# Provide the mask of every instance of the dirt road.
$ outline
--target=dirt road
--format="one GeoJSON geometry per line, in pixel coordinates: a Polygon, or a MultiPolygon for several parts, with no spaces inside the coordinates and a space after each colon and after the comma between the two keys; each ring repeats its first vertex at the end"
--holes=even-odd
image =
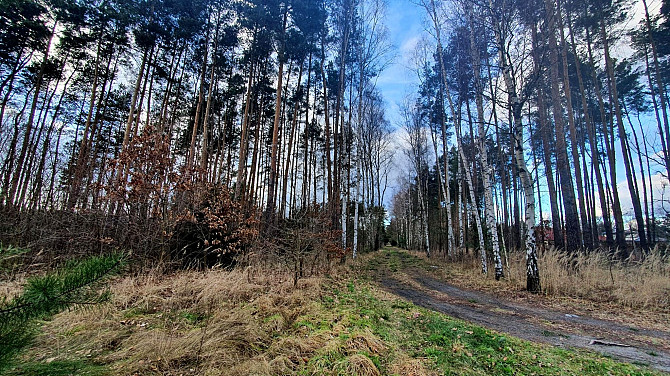
{"type": "Polygon", "coordinates": [[[409,265],[403,261],[404,257],[397,257],[392,268],[387,265],[377,269],[376,279],[386,290],[415,304],[460,319],[531,341],[545,343],[566,348],[578,348],[590,350],[623,361],[647,365],[665,372],[670,372],[670,353],[667,348],[670,343],[670,332],[627,326],[615,322],[535,307],[525,304],[503,300],[482,292],[463,289],[434,278],[424,269],[409,265]]]}

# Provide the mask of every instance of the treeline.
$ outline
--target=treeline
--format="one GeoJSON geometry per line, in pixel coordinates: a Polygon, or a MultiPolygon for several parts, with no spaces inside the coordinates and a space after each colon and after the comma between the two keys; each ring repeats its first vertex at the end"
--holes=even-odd
{"type": "Polygon", "coordinates": [[[492,261],[497,279],[504,275],[502,254],[507,250],[526,249],[528,290],[540,291],[536,242],[547,243],[570,252],[605,247],[626,258],[633,248],[646,250],[665,238],[661,234],[657,178],[670,175],[670,134],[667,91],[670,78],[670,2],[656,3],[654,13],[646,0],[608,0],[586,1],[560,0],[487,1],[469,0],[421,0],[417,3],[424,9],[431,40],[417,47],[416,65],[421,84],[416,96],[404,105],[404,123],[408,138],[407,156],[413,171],[405,177],[402,189],[394,196],[392,231],[400,244],[430,253],[438,249],[448,254],[467,247],[478,248],[484,273],[492,261]],[[625,212],[619,183],[625,180],[632,203],[632,213],[625,212]],[[548,208],[539,198],[548,192],[548,208]],[[625,168],[624,176],[617,176],[619,165],[625,168]],[[548,213],[552,220],[537,223],[548,213]]]}
{"type": "MultiPolygon", "coordinates": [[[[78,231],[94,239],[92,247],[171,248],[182,253],[193,247],[216,257],[257,240],[258,234],[281,235],[284,227],[306,226],[315,234],[327,234],[334,248],[370,249],[379,245],[383,231],[385,178],[390,163],[389,126],[375,80],[388,59],[382,0],[254,0],[248,1],[200,0],[192,1],[150,0],[60,1],[10,0],[0,2],[0,201],[5,214],[4,233],[37,243],[53,217],[59,217],[53,237],[78,231]],[[10,217],[23,224],[20,231],[7,224],[10,217]]],[[[75,246],[72,240],[57,242],[57,247],[75,246]]]]}

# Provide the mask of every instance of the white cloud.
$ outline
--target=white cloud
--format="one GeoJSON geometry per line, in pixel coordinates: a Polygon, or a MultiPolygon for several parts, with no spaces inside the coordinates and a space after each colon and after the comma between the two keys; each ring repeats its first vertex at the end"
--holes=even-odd
{"type": "Polygon", "coordinates": [[[416,35],[410,37],[404,41],[400,47],[400,53],[401,53],[404,60],[413,53],[421,39],[422,39],[420,35],[416,33],[416,35]]]}
{"type": "MultiPolygon", "coordinates": [[[[656,213],[661,214],[670,211],[670,183],[667,178],[657,172],[656,174],[651,176],[654,201],[653,206],[656,213]]],[[[624,216],[634,216],[632,201],[626,178],[617,184],[622,212],[623,212],[624,216]]],[[[643,185],[642,178],[637,179],[638,190],[642,193],[643,185]]],[[[640,200],[643,206],[644,204],[644,196],[640,196],[640,200]]],[[[648,180],[645,182],[647,185],[647,190],[649,191],[648,180]]],[[[648,193],[648,201],[651,197],[650,192],[648,193]]]]}

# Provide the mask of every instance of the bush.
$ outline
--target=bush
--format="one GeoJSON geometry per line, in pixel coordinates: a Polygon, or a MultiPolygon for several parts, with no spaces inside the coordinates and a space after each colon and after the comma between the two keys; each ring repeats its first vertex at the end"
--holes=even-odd
{"type": "Polygon", "coordinates": [[[257,222],[253,217],[245,215],[241,204],[232,200],[230,192],[224,188],[211,188],[201,201],[195,213],[188,213],[178,220],[171,237],[170,248],[173,260],[177,260],[185,267],[192,267],[233,266],[236,256],[247,249],[258,235],[257,222]]]}

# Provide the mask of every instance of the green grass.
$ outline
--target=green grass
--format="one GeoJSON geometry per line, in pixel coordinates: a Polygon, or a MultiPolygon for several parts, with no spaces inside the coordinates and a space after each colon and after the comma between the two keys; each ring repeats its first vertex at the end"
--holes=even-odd
{"type": "MultiPolygon", "coordinates": [[[[378,364],[382,374],[387,374],[388,366],[399,353],[403,352],[414,358],[428,358],[431,362],[430,367],[442,374],[451,375],[511,375],[515,374],[560,375],[652,375],[656,373],[634,365],[619,363],[607,358],[583,351],[566,350],[528,342],[460,321],[441,314],[426,310],[402,301],[381,299],[377,297],[374,288],[365,283],[354,285],[348,283],[346,291],[334,290],[334,299],[321,302],[327,311],[339,313],[351,332],[369,331],[380,338],[389,348],[385,361],[371,356],[373,363],[378,364]]],[[[337,369],[338,363],[346,359],[345,353],[331,349],[310,359],[311,372],[337,369]]],[[[308,326],[312,331],[324,330],[316,325],[308,326]]]]}
{"type": "Polygon", "coordinates": [[[27,362],[6,370],[6,375],[39,376],[46,376],[44,375],[55,376],[84,375],[97,375],[95,376],[109,375],[110,373],[105,366],[99,365],[83,360],[75,360],[55,361],[49,362],[27,362]]]}
{"type": "Polygon", "coordinates": [[[26,253],[30,250],[30,249],[17,247],[10,244],[8,245],[4,245],[0,243],[0,261],[26,253]]]}
{"type": "Polygon", "coordinates": [[[368,259],[364,265],[362,271],[368,273],[386,270],[392,272],[396,272],[408,267],[416,267],[429,270],[430,266],[423,260],[406,252],[398,251],[400,250],[392,248],[380,250],[376,256],[368,259]]]}

